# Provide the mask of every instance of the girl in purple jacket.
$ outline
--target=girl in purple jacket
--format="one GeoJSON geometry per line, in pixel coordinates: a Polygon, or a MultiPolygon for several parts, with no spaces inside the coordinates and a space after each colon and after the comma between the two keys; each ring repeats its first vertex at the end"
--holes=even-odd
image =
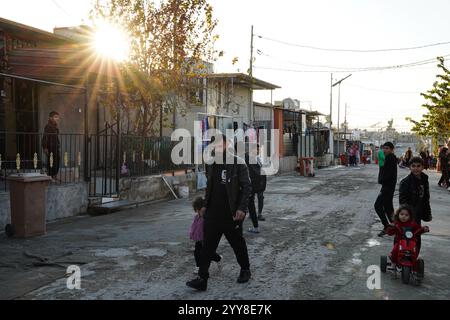
{"type": "MultiPolygon", "coordinates": [[[[195,248],[194,255],[196,263],[196,269],[195,274],[199,273],[198,272],[201,254],[203,246],[204,228],[204,219],[201,213],[201,210],[204,206],[204,202],[203,198],[199,197],[193,201],[193,208],[196,214],[190,230],[190,239],[195,241],[195,248]]],[[[212,257],[212,261],[216,262],[220,271],[222,267],[221,263],[222,259],[222,256],[215,253],[216,254],[212,257]]]]}

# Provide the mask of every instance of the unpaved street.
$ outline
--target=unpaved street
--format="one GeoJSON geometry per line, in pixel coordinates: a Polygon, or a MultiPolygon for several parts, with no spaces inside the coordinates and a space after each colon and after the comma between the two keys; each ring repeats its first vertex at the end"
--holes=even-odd
{"type": "MultiPolygon", "coordinates": [[[[165,202],[101,217],[83,217],[51,224],[47,236],[28,240],[10,240],[0,234],[0,299],[17,299],[449,299],[450,293],[450,193],[437,187],[437,173],[429,173],[434,221],[430,223],[431,233],[423,237],[423,255],[426,265],[426,277],[421,287],[407,286],[387,275],[382,275],[382,290],[369,290],[366,285],[368,266],[379,264],[379,255],[388,255],[393,241],[388,237],[381,239],[375,236],[381,230],[372,206],[380,187],[376,184],[377,166],[358,168],[334,168],[319,171],[316,178],[301,178],[294,174],[270,178],[266,195],[265,215],[268,221],[261,223],[261,235],[246,234],[252,267],[253,278],[247,285],[236,284],[239,269],[230,246],[223,240],[217,252],[224,255],[224,268],[220,273],[213,262],[208,292],[202,293],[194,292],[185,286],[185,282],[194,277],[193,245],[188,239],[188,233],[193,214],[188,200],[165,202]],[[60,266],[33,267],[31,258],[24,256],[24,252],[67,263],[80,264],[82,272],[81,290],[70,291],[66,287],[65,270],[60,266]]],[[[399,170],[399,179],[407,175],[407,170],[399,170]]],[[[251,223],[247,220],[246,229],[251,223]]]]}

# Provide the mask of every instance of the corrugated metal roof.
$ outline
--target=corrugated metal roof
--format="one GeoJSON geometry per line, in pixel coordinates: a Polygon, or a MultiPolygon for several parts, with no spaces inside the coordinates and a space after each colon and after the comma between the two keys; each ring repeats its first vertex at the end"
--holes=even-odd
{"type": "Polygon", "coordinates": [[[213,79],[227,79],[231,78],[235,80],[235,84],[239,84],[244,85],[250,87],[254,90],[272,90],[281,88],[281,87],[259,79],[250,76],[246,74],[240,73],[215,73],[206,75],[206,78],[213,79]]]}
{"type": "Polygon", "coordinates": [[[93,74],[111,77],[118,75],[118,67],[111,61],[101,60],[88,48],[75,47],[65,46],[67,47],[49,48],[30,48],[13,50],[8,53],[8,73],[21,76],[70,84],[82,84],[89,73],[93,74]]]}

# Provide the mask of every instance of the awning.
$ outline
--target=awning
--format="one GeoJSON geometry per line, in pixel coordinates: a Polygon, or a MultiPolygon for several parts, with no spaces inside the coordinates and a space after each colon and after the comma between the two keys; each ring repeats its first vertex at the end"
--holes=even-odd
{"type": "Polygon", "coordinates": [[[246,74],[240,73],[218,73],[216,74],[210,74],[206,75],[206,78],[211,79],[232,79],[234,84],[239,85],[246,87],[252,88],[254,90],[270,90],[279,89],[280,87],[276,85],[270,83],[250,76],[246,74]]]}
{"type": "Polygon", "coordinates": [[[85,80],[88,75],[105,76],[109,78],[116,78],[119,74],[118,66],[110,60],[101,59],[93,53],[93,51],[88,48],[73,47],[65,48],[27,48],[14,50],[8,53],[7,69],[5,73],[12,75],[46,81],[55,82],[68,85],[74,85],[81,86],[85,84],[85,80]]]}

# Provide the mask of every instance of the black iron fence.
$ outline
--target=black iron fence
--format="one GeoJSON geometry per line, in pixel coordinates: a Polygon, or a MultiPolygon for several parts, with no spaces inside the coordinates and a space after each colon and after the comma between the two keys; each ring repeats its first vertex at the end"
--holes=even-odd
{"type": "Polygon", "coordinates": [[[80,134],[63,134],[55,135],[39,133],[11,132],[0,132],[0,190],[8,191],[8,186],[7,177],[12,174],[40,173],[52,175],[54,179],[52,183],[61,184],[74,183],[76,182],[83,181],[84,135],[80,134]],[[57,145],[50,146],[48,149],[44,150],[43,145],[43,138],[55,141],[59,141],[57,145]]]}
{"type": "MultiPolygon", "coordinates": [[[[55,135],[39,133],[5,132],[0,132],[0,191],[8,191],[7,177],[12,174],[39,173],[53,176],[52,184],[68,184],[89,181],[89,196],[116,196],[120,191],[119,178],[148,176],[170,172],[193,169],[195,165],[189,164],[175,165],[171,158],[173,147],[179,142],[172,142],[169,137],[144,137],[128,135],[117,135],[114,131],[89,136],[87,148],[85,151],[85,136],[81,134],[63,134],[55,135]],[[53,145],[45,151],[46,143],[42,141],[52,141],[53,145]],[[85,163],[88,167],[85,171],[85,163]]],[[[193,160],[193,144],[192,142],[191,156],[193,160]]]]}

